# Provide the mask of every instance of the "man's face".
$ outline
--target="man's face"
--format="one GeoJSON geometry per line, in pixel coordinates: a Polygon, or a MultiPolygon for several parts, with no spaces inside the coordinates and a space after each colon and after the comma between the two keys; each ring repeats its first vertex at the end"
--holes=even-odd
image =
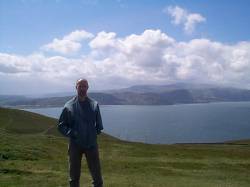
{"type": "Polygon", "coordinates": [[[88,88],[88,82],[83,80],[83,81],[78,82],[77,86],[76,87],[78,96],[82,97],[86,96],[88,88]]]}

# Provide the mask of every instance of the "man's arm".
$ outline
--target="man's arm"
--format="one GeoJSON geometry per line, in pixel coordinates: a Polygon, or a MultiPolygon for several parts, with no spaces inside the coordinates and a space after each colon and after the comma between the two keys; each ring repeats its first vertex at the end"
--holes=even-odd
{"type": "Polygon", "coordinates": [[[98,103],[96,107],[97,107],[96,111],[97,109],[96,118],[96,128],[97,134],[100,134],[101,132],[102,129],[103,131],[103,127],[101,115],[99,107],[98,103]]]}
{"type": "Polygon", "coordinates": [[[58,126],[57,126],[60,133],[67,137],[70,137],[74,135],[72,128],[70,126],[70,113],[67,108],[64,108],[61,114],[59,119],[58,126]]]}

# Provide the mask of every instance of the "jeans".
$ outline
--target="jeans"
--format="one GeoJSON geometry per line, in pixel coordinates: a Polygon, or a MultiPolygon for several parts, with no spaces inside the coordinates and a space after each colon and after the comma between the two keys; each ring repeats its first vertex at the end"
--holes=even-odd
{"type": "Polygon", "coordinates": [[[100,162],[99,157],[98,146],[95,147],[90,149],[84,149],[70,140],[69,143],[68,153],[69,157],[69,168],[70,180],[69,178],[70,187],[79,187],[80,176],[81,170],[81,161],[83,153],[84,153],[87,161],[88,167],[92,177],[93,181],[93,186],[96,187],[103,187],[103,182],[101,172],[100,162]]]}

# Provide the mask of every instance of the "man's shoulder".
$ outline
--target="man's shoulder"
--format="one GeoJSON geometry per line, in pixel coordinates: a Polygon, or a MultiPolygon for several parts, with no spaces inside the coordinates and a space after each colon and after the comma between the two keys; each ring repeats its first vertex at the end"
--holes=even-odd
{"type": "Polygon", "coordinates": [[[88,96],[87,98],[90,103],[97,104],[98,102],[94,99],[88,96]]]}
{"type": "Polygon", "coordinates": [[[98,104],[98,102],[94,99],[88,96],[87,98],[90,104],[93,108],[96,108],[98,104]]]}
{"type": "Polygon", "coordinates": [[[73,106],[76,102],[76,96],[74,96],[74,97],[67,101],[64,106],[65,108],[69,108],[73,106]]]}

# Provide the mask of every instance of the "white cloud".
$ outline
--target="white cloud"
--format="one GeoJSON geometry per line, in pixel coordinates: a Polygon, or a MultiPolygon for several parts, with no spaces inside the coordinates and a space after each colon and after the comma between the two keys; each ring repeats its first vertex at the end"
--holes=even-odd
{"type": "Polygon", "coordinates": [[[231,69],[237,72],[243,72],[243,74],[246,70],[250,70],[250,55],[249,51],[250,47],[250,43],[248,42],[242,42],[238,44],[236,48],[232,49],[230,65],[230,67],[231,69]]]}
{"type": "Polygon", "coordinates": [[[8,74],[15,73],[28,72],[30,67],[25,65],[27,64],[26,63],[25,58],[15,55],[8,54],[2,53],[0,53],[0,73],[4,73],[8,74]]]}
{"type": "Polygon", "coordinates": [[[48,51],[52,51],[57,52],[63,54],[68,54],[73,53],[79,51],[80,47],[81,49],[81,45],[80,43],[68,40],[64,40],[54,39],[53,42],[46,45],[42,47],[43,50],[48,51]]]}
{"type": "Polygon", "coordinates": [[[174,43],[174,39],[161,32],[160,30],[145,30],[141,35],[137,35],[133,34],[128,36],[124,38],[116,38],[116,33],[110,33],[100,32],[90,43],[90,47],[92,48],[95,56],[106,58],[105,57],[122,59],[122,61],[117,59],[115,63],[119,63],[130,65],[136,66],[138,67],[143,66],[143,67],[147,66],[151,66],[151,67],[160,65],[162,62],[161,57],[166,47],[170,46],[174,43]]]}
{"type": "Polygon", "coordinates": [[[235,86],[250,88],[250,42],[240,42],[231,45],[205,39],[195,39],[185,42],[179,42],[170,37],[165,33],[159,30],[146,30],[142,33],[137,35],[133,34],[123,37],[118,37],[116,33],[100,32],[89,42],[90,52],[81,57],[77,58],[58,56],[46,56],[46,54],[31,54],[27,56],[23,56],[12,54],[0,53],[0,84],[5,86],[2,91],[11,90],[13,81],[16,80],[20,91],[25,92],[29,91],[28,86],[34,92],[53,92],[53,91],[74,89],[73,85],[76,79],[80,77],[86,77],[90,82],[91,88],[98,89],[105,89],[123,87],[139,84],[166,84],[181,81],[189,82],[225,84],[235,86]],[[36,86],[37,81],[41,82],[40,87],[36,86]]]}
{"type": "Polygon", "coordinates": [[[196,25],[199,23],[205,22],[206,20],[207,19],[200,14],[196,13],[190,13],[185,9],[182,8],[178,6],[172,7],[174,6],[168,6],[168,7],[164,9],[164,12],[168,14],[172,17],[172,23],[176,25],[182,25],[185,32],[189,34],[193,33],[195,30],[196,25]]]}
{"type": "Polygon", "coordinates": [[[106,33],[108,32],[103,31],[101,32],[99,32],[95,38],[89,43],[89,46],[93,49],[101,50],[107,52],[112,49],[114,49],[119,46],[119,41],[116,40],[116,33],[112,32],[106,33]]]}
{"type": "Polygon", "coordinates": [[[174,7],[170,6],[166,8],[165,7],[164,12],[170,14],[171,17],[173,18],[172,23],[176,25],[178,25],[185,21],[188,15],[187,11],[177,6],[174,7]]]}
{"type": "Polygon", "coordinates": [[[93,34],[88,32],[84,30],[77,30],[70,33],[70,34],[63,37],[63,40],[67,40],[79,42],[82,40],[86,39],[90,39],[94,37],[94,35],[93,34]]]}
{"type": "Polygon", "coordinates": [[[51,51],[60,53],[65,55],[74,53],[80,50],[82,46],[81,43],[84,40],[93,38],[94,36],[93,34],[88,32],[84,30],[77,30],[73,32],[72,32],[68,35],[64,36],[63,39],[59,39],[55,38],[52,42],[43,46],[42,47],[41,49],[45,51],[51,51]]]}
{"type": "Polygon", "coordinates": [[[206,19],[202,16],[200,14],[196,14],[197,13],[193,14],[189,14],[186,21],[185,20],[184,26],[184,30],[188,33],[192,33],[195,29],[196,24],[198,23],[205,22],[206,19]]]}

